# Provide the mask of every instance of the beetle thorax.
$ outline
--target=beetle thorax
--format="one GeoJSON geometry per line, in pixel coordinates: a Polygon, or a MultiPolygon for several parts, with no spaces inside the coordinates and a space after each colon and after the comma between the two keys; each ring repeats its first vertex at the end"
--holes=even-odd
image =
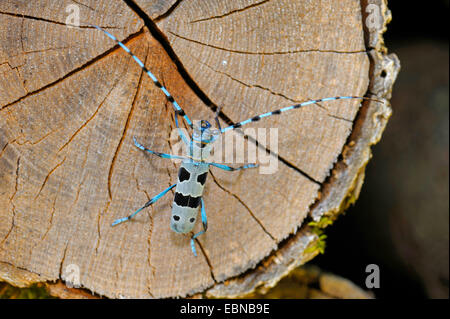
{"type": "Polygon", "coordinates": [[[207,120],[201,120],[194,125],[194,129],[191,143],[190,144],[188,152],[190,157],[197,161],[206,161],[210,156],[212,148],[214,142],[220,135],[220,131],[217,131],[211,128],[211,126],[207,120]]]}
{"type": "Polygon", "coordinates": [[[210,157],[213,144],[214,143],[202,144],[196,142],[192,142],[189,152],[189,156],[196,161],[205,161],[210,157]]]}

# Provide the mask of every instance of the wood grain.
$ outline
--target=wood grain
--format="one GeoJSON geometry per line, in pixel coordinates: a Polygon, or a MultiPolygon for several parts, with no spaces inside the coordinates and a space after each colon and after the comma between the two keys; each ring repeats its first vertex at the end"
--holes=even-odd
{"type": "MultiPolygon", "coordinates": [[[[309,99],[343,95],[366,96],[377,75],[372,71],[382,53],[368,55],[361,3],[353,0],[337,1],[240,0],[230,1],[58,1],[42,0],[34,2],[11,1],[0,3],[0,71],[3,75],[0,84],[0,250],[0,278],[21,286],[37,281],[71,281],[67,266],[76,265],[80,272],[80,287],[102,296],[136,298],[190,296],[208,291],[211,296],[233,296],[254,288],[254,284],[239,284],[234,278],[266,274],[263,283],[276,283],[293,265],[315,256],[303,251],[317,239],[305,227],[305,219],[323,198],[337,190],[346,194],[359,174],[362,163],[359,156],[346,165],[352,168],[346,186],[330,184],[333,169],[337,167],[350,135],[354,134],[361,103],[357,101],[327,102],[259,122],[254,128],[278,128],[278,169],[276,174],[261,174],[256,170],[228,173],[213,168],[205,189],[205,204],[208,215],[208,233],[198,238],[199,256],[194,257],[189,247],[189,237],[173,233],[169,226],[172,195],[167,195],[132,221],[113,228],[111,222],[132,212],[176,180],[177,170],[173,162],[146,155],[132,144],[133,136],[152,150],[169,153],[172,145],[169,138],[174,125],[171,106],[133,59],[103,34],[89,25],[98,24],[113,33],[127,45],[164,84],[192,119],[213,119],[215,106],[222,106],[222,125],[309,99]],[[70,28],[65,25],[68,4],[79,5],[81,28],[70,28]],[[264,270],[284,254],[294,255],[283,269],[264,270]],[[231,286],[222,289],[224,282],[232,282],[231,286]]],[[[393,79],[379,97],[387,96],[398,69],[393,68],[386,78],[393,79]]],[[[360,146],[367,153],[373,143],[366,142],[360,146]]],[[[375,133],[371,127],[365,131],[369,140],[375,133]]],[[[372,103],[372,108],[380,108],[379,103],[372,103]]],[[[379,131],[384,128],[385,120],[379,126],[379,131]]]]}

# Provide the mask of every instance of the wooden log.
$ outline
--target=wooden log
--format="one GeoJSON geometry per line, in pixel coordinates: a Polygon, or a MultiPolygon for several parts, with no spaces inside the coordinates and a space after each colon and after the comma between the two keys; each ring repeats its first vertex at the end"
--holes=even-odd
{"type": "Polygon", "coordinates": [[[372,144],[378,141],[390,115],[389,102],[347,100],[322,103],[260,121],[251,128],[278,128],[277,174],[261,174],[255,170],[228,173],[213,169],[206,185],[204,197],[208,216],[208,232],[197,240],[199,256],[194,257],[189,247],[189,237],[171,232],[169,225],[172,195],[166,196],[130,222],[111,228],[112,221],[131,213],[152,197],[176,181],[177,172],[175,163],[145,154],[132,145],[133,136],[152,150],[169,153],[173,144],[169,137],[175,125],[171,105],[129,55],[103,34],[89,25],[101,25],[122,40],[164,84],[192,119],[212,119],[217,105],[222,107],[221,120],[223,125],[309,99],[344,95],[375,96],[379,99],[388,98],[399,67],[397,57],[387,54],[381,36],[390,17],[385,1],[216,0],[206,1],[62,1],[42,0],[38,2],[9,1],[0,3],[0,139],[0,278],[17,286],[26,286],[36,282],[61,283],[105,297],[155,298],[205,295],[219,297],[241,296],[258,288],[272,286],[292,269],[317,255],[317,235],[307,222],[325,217],[333,219],[358,197],[372,144]],[[70,4],[79,8],[80,26],[71,28],[66,25],[68,15],[74,12],[70,4]]]}

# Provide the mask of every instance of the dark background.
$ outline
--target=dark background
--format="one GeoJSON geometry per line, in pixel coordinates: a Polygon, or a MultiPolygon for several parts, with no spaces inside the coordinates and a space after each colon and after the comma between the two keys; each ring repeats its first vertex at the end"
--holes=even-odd
{"type": "Polygon", "coordinates": [[[366,176],[359,201],[325,231],[328,236],[325,254],[315,258],[312,262],[325,270],[349,279],[365,289],[366,265],[374,263],[380,267],[380,289],[371,289],[377,298],[449,298],[449,152],[449,92],[448,17],[449,1],[438,0],[422,2],[392,0],[388,2],[393,18],[384,37],[389,53],[395,53],[400,59],[401,69],[394,87],[391,101],[393,113],[380,142],[372,148],[373,156],[366,169],[366,176]]]}

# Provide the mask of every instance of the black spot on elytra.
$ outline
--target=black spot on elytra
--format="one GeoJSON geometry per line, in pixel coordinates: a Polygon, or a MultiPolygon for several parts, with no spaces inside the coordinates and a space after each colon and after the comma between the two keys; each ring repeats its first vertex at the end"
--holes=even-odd
{"type": "Polygon", "coordinates": [[[189,200],[188,196],[184,196],[180,193],[176,192],[175,195],[174,200],[177,205],[182,207],[186,207],[188,203],[188,199],[189,200]]]}
{"type": "Polygon", "coordinates": [[[180,182],[182,182],[190,179],[190,173],[183,167],[181,167],[179,171],[178,178],[180,182]]]}
{"type": "Polygon", "coordinates": [[[177,215],[174,215],[173,218],[175,221],[179,221],[180,219],[181,218],[177,215]]]}
{"type": "Polygon", "coordinates": [[[196,208],[199,206],[200,202],[201,196],[197,197],[192,197],[189,195],[185,196],[182,194],[177,192],[176,191],[174,200],[177,205],[181,207],[185,207],[196,208]]]}
{"type": "Polygon", "coordinates": [[[190,197],[189,203],[189,207],[194,208],[195,208],[199,207],[200,203],[201,197],[190,197]]]}
{"type": "Polygon", "coordinates": [[[201,184],[202,185],[204,185],[205,184],[208,173],[209,172],[204,172],[206,173],[203,173],[197,176],[197,182],[201,184]]]}

